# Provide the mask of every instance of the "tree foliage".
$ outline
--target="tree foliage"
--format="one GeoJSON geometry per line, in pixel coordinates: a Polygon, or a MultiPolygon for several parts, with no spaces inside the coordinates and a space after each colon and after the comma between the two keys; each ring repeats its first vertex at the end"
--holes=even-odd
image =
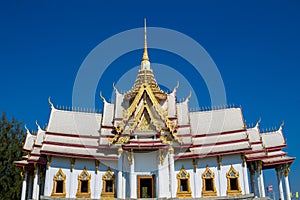
{"type": "Polygon", "coordinates": [[[3,112],[0,121],[0,199],[20,199],[21,194],[22,180],[20,174],[20,169],[14,165],[14,161],[21,160],[22,158],[22,143],[24,142],[25,136],[24,131],[22,127],[22,122],[18,122],[13,118],[10,120],[6,118],[6,114],[3,112]]]}

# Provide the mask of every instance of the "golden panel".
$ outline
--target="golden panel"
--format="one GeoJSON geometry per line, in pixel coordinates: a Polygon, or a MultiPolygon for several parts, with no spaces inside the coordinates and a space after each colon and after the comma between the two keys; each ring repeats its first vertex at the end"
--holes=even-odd
{"type": "Polygon", "coordinates": [[[105,174],[104,173],[102,177],[103,183],[102,191],[101,195],[101,199],[114,199],[115,195],[115,176],[113,172],[111,170],[109,166],[105,174]]]}
{"type": "Polygon", "coordinates": [[[217,191],[215,185],[215,180],[214,182],[215,174],[208,168],[210,167],[206,167],[206,170],[203,172],[202,177],[202,197],[212,197],[217,196],[217,191]],[[210,186],[206,185],[208,184],[212,184],[210,186]]]}
{"type": "Polygon", "coordinates": [[[53,187],[51,195],[52,197],[61,198],[65,198],[66,196],[66,185],[65,187],[66,182],[65,179],[66,181],[66,176],[63,172],[61,168],[60,168],[56,174],[55,175],[53,179],[53,187]],[[58,187],[62,187],[61,190],[59,189],[58,188],[58,187]],[[59,184],[59,182],[62,182],[62,185],[59,184]]]}
{"type": "Polygon", "coordinates": [[[84,169],[81,173],[81,174],[78,175],[78,186],[76,196],[76,198],[90,198],[91,194],[90,188],[90,184],[91,176],[87,171],[85,167],[84,169]],[[86,191],[82,191],[84,186],[83,184],[87,184],[87,188],[86,191]]]}
{"type": "Polygon", "coordinates": [[[176,177],[177,177],[178,182],[177,193],[177,198],[190,198],[192,197],[190,185],[190,174],[182,167],[180,171],[179,172],[176,177]]]}
{"type": "Polygon", "coordinates": [[[242,194],[242,190],[241,189],[239,179],[239,172],[236,171],[232,165],[231,166],[231,167],[229,171],[228,171],[226,175],[227,179],[227,195],[230,196],[237,196],[242,194]]]}

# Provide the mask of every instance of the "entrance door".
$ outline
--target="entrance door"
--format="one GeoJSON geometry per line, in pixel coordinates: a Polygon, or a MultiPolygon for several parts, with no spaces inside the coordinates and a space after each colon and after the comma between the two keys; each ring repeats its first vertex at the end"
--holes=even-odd
{"type": "Polygon", "coordinates": [[[155,194],[154,193],[154,176],[138,176],[138,198],[154,198],[155,194]]]}

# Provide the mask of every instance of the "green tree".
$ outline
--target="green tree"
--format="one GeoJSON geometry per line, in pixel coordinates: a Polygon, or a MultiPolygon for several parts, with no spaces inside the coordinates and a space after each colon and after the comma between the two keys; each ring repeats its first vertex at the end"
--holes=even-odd
{"type": "Polygon", "coordinates": [[[22,127],[22,122],[19,122],[14,119],[8,120],[3,112],[0,121],[0,199],[20,199],[21,194],[22,180],[20,173],[20,169],[14,165],[14,161],[21,160],[22,158],[22,145],[24,141],[25,137],[24,131],[22,127]]]}

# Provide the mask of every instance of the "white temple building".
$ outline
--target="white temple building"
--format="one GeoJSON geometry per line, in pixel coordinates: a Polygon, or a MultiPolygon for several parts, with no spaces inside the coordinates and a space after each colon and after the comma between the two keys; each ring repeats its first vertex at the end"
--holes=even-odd
{"type": "Polygon", "coordinates": [[[23,149],[28,154],[21,160],[14,163],[23,170],[22,200],[29,199],[75,199],[79,198],[96,199],[132,199],[143,198],[172,199],[181,198],[244,199],[262,198],[266,196],[263,173],[265,169],[274,169],[277,173],[279,193],[281,200],[290,200],[290,191],[288,177],[290,166],[295,159],[287,156],[283,150],[286,146],[281,124],[280,129],[265,133],[260,133],[259,122],[252,128],[246,127],[241,108],[230,107],[193,112],[189,111],[189,96],[182,102],[177,102],[176,95],[177,86],[171,93],[166,93],[159,88],[153,73],[147,51],[146,28],[145,29],[145,40],[143,56],[136,80],[131,90],[125,93],[120,93],[114,86],[115,98],[114,104],[106,101],[103,96],[103,113],[62,110],[54,107],[49,98],[51,110],[47,128],[43,130],[38,126],[36,135],[27,130],[26,140],[23,149]]]}

